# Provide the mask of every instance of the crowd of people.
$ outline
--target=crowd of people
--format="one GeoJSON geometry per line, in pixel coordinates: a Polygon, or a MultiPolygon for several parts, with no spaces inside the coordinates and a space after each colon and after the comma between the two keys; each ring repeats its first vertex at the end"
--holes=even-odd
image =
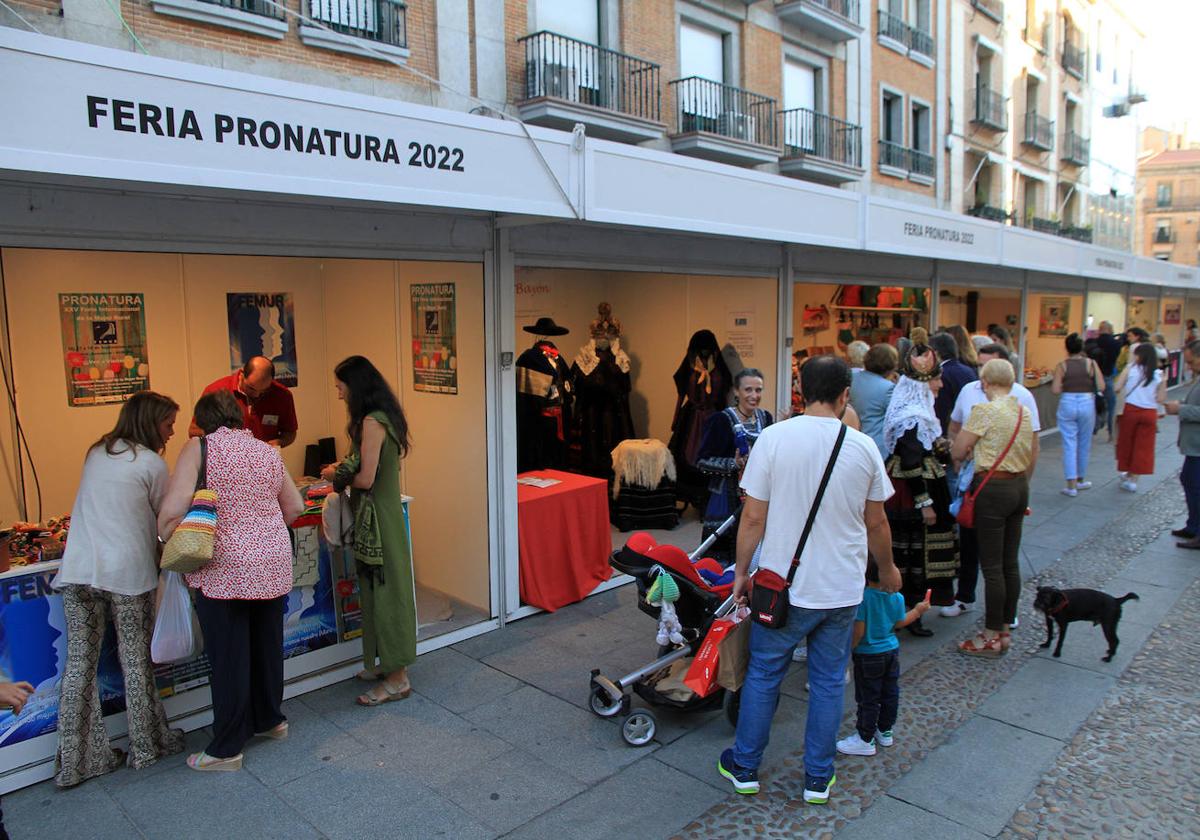
{"type": "MultiPolygon", "coordinates": [[[[213,713],[212,738],[203,750],[188,757],[187,766],[202,771],[241,769],[244,747],[254,737],[279,740],[288,736],[288,722],[281,709],[284,680],[283,622],[286,597],[293,587],[292,543],[288,528],[305,507],[296,485],[285,468],[279,450],[296,440],[297,424],[291,393],[276,380],[270,360],[260,357],[206,388],[194,407],[190,433],[171,475],[163,456],[181,408],[170,396],[150,391],[138,392],[123,404],[115,426],[87,449],[73,512],[71,537],[53,585],[62,593],[68,651],[60,690],[55,782],[64,789],[126,765],[139,769],[185,748],[184,732],[170,727],[155,683],[150,648],[154,626],[161,549],[188,512],[197,489],[216,491],[216,518],[211,561],[186,575],[209,662],[213,713]],[[107,622],[115,627],[129,727],[128,752],[113,748],[105,731],[97,671],[107,622]]],[[[399,464],[411,445],[404,410],[383,377],[366,357],[352,356],[333,370],[336,392],[347,406],[349,455],[321,473],[337,493],[349,491],[363,619],[363,669],[357,677],[373,684],[356,701],[365,707],[405,698],[412,692],[406,669],[416,658],[416,619],[411,550],[400,499],[399,464]]],[[[19,682],[4,689],[16,695],[29,687],[19,682]]],[[[25,696],[10,701],[18,709],[25,696]]]]}
{"type": "MultiPolygon", "coordinates": [[[[835,754],[874,755],[877,746],[891,746],[899,704],[898,629],[923,637],[935,633],[922,619],[935,606],[946,619],[974,611],[980,572],[984,582],[983,628],[956,646],[963,655],[991,660],[1006,655],[1017,627],[1022,527],[1029,510],[1030,483],[1039,459],[1041,420],[1033,394],[1020,383],[1020,366],[1005,328],[994,326],[979,337],[956,325],[929,333],[920,327],[892,345],[849,344],[847,362],[833,356],[794,358],[791,419],[762,427],[723,477],[725,511],[734,505],[730,489],[739,468],[744,499],[735,552],[735,598],[745,598],[752,567],[785,576],[792,560],[787,623],[779,630],[753,622],[735,743],[721,754],[717,768],[739,793],[758,793],[757,773],[788,662],[802,650],[808,661],[809,700],[804,753],[806,802],[822,803],[831,795],[835,754]],[[858,711],[855,733],[838,741],[845,667],[852,658],[858,711]],[[821,506],[806,541],[801,536],[806,510],[821,506]],[[831,458],[828,487],[821,491],[817,484],[831,458]]],[[[1149,335],[1136,327],[1117,338],[1106,321],[1094,340],[1068,335],[1050,387],[1060,398],[1055,418],[1063,434],[1063,493],[1071,498],[1092,487],[1087,475],[1093,434],[1114,417],[1118,396],[1123,400],[1116,449],[1121,488],[1134,493],[1140,476],[1152,473],[1157,419],[1161,412],[1177,413],[1197,424],[1186,440],[1183,482],[1190,510],[1180,546],[1200,549],[1200,395],[1183,403],[1165,403],[1165,359],[1149,335]]],[[[1192,370],[1200,370],[1199,341],[1184,356],[1192,370]]]]}

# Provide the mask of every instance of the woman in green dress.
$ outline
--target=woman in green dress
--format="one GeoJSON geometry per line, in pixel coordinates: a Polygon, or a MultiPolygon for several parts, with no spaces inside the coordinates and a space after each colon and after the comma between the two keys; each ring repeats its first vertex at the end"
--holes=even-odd
{"type": "Polygon", "coordinates": [[[349,417],[348,432],[353,449],[337,466],[327,467],[321,476],[332,481],[339,492],[350,486],[354,522],[352,538],[362,611],[363,669],[358,679],[380,682],[356,699],[360,705],[369,706],[407,698],[412,692],[406,668],[416,659],[417,622],[410,533],[400,491],[399,463],[409,450],[408,425],[399,401],[375,366],[363,356],[352,356],[339,363],[334,371],[338,397],[346,403],[349,417]]]}

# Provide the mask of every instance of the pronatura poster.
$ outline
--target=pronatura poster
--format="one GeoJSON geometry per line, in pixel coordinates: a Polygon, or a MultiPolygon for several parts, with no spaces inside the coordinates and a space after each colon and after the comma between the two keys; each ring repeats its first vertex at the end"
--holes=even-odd
{"type": "Polygon", "coordinates": [[[298,386],[298,374],[293,296],[290,292],[256,293],[227,293],[227,305],[231,371],[241,369],[248,360],[256,356],[264,356],[274,363],[276,380],[287,387],[298,386]]]}
{"type": "Polygon", "coordinates": [[[445,394],[457,394],[456,315],[456,292],[454,283],[416,284],[411,287],[413,368],[414,372],[414,390],[445,394]]]}
{"type": "Polygon", "coordinates": [[[68,400],[68,406],[91,406],[124,402],[132,394],[149,388],[149,378],[144,295],[139,293],[59,293],[59,304],[68,400]]]}
{"type": "Polygon", "coordinates": [[[1069,332],[1070,314],[1070,297],[1060,297],[1042,296],[1039,325],[1039,337],[1067,336],[1069,332]]]}

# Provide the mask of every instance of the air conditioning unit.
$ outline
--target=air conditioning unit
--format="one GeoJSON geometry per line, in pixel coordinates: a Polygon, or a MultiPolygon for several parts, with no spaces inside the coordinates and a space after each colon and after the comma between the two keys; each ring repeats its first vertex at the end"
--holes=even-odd
{"type": "Polygon", "coordinates": [[[533,88],[531,92],[533,96],[544,96],[571,100],[578,99],[578,90],[575,81],[576,74],[575,69],[569,65],[546,62],[538,62],[533,64],[533,88]]]}
{"type": "Polygon", "coordinates": [[[1128,115],[1130,111],[1129,103],[1122,101],[1109,106],[1105,106],[1102,113],[1105,118],[1119,118],[1128,115]]]}
{"type": "Polygon", "coordinates": [[[734,111],[726,111],[719,116],[718,131],[721,135],[749,142],[755,142],[755,129],[756,125],[754,116],[734,111]]]}

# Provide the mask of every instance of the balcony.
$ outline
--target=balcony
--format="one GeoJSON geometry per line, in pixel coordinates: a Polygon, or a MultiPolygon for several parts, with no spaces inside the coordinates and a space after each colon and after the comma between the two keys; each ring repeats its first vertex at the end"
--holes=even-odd
{"type": "Polygon", "coordinates": [[[1076,241],[1087,243],[1093,243],[1093,229],[1089,226],[1062,226],[1058,232],[1060,236],[1076,241]]]}
{"type": "Polygon", "coordinates": [[[978,204],[966,211],[967,215],[974,216],[983,219],[996,222],[1003,224],[1008,222],[1010,218],[1010,214],[1001,208],[983,204],[978,204]]]}
{"type": "Polygon", "coordinates": [[[932,67],[935,48],[935,41],[931,34],[911,26],[900,17],[881,9],[877,11],[878,21],[878,38],[883,45],[902,53],[927,66],[932,67]]]}
{"type": "Polygon", "coordinates": [[[776,13],[781,20],[786,21],[834,42],[846,42],[860,37],[861,33],[859,0],[788,0],[776,3],[776,13]]]}
{"type": "Polygon", "coordinates": [[[972,123],[986,127],[996,131],[1007,131],[1008,127],[1007,105],[1008,99],[1000,94],[984,86],[977,86],[975,93],[975,111],[972,123]]]}
{"type": "Polygon", "coordinates": [[[287,35],[288,25],[283,9],[265,0],[151,0],[151,6],[156,13],[278,40],[283,39],[287,35]]]}
{"type": "Polygon", "coordinates": [[[1025,130],[1022,142],[1030,147],[1046,151],[1052,151],[1054,144],[1054,122],[1037,114],[1036,112],[1030,111],[1025,114],[1025,130]]]}
{"type": "Polygon", "coordinates": [[[934,155],[915,149],[909,149],[909,178],[915,180],[933,182],[935,173],[935,159],[934,155]]]}
{"type": "Polygon", "coordinates": [[[1035,231],[1057,235],[1060,233],[1061,227],[1060,223],[1055,220],[1031,216],[1028,221],[1029,221],[1028,227],[1035,231]]]}
{"type": "Polygon", "coordinates": [[[1081,46],[1067,41],[1063,46],[1061,61],[1064,71],[1078,79],[1083,79],[1086,60],[1086,52],[1081,46]]]}
{"type": "Polygon", "coordinates": [[[589,136],[634,143],[662,138],[667,128],[661,122],[660,65],[592,44],[550,32],[542,31],[519,39],[525,51],[524,98],[517,104],[519,116],[527,122],[568,131],[578,122],[584,125],[589,136]]]}
{"type": "Polygon", "coordinates": [[[779,164],[781,173],[835,185],[861,179],[863,174],[862,161],[862,134],[860,126],[808,109],[802,108],[779,112],[783,135],[783,156],[779,164]]]}
{"type": "Polygon", "coordinates": [[[1063,140],[1062,160],[1066,163],[1081,167],[1089,165],[1090,159],[1090,139],[1081,136],[1073,130],[1068,130],[1065,134],[1063,140]]]}
{"type": "Polygon", "coordinates": [[[998,23],[1002,23],[1004,18],[1004,6],[1002,0],[971,0],[971,4],[974,9],[998,23]]]}
{"type": "Polygon", "coordinates": [[[909,170],[909,150],[905,146],[881,139],[878,143],[878,165],[881,172],[901,178],[906,177],[909,170]]]}
{"type": "Polygon", "coordinates": [[[313,26],[302,22],[300,26],[300,38],[306,45],[380,60],[381,54],[406,59],[410,52],[407,46],[406,5],[400,0],[311,0],[311,17],[324,26],[313,26]]]}
{"type": "Polygon", "coordinates": [[[678,153],[738,165],[750,166],[776,162],[779,158],[775,131],[776,100],[753,92],[700,77],[690,77],[669,82],[675,109],[675,132],[671,137],[672,149],[678,153]]]}

